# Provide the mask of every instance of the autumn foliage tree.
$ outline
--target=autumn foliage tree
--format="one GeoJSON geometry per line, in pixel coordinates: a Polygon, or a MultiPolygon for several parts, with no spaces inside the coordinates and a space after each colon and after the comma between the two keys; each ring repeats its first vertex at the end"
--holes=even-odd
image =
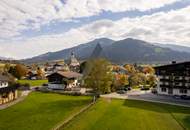
{"type": "Polygon", "coordinates": [[[128,71],[129,74],[133,74],[137,72],[137,71],[133,65],[126,64],[125,66],[124,64],[124,68],[128,71]]]}
{"type": "Polygon", "coordinates": [[[27,72],[27,69],[24,65],[18,64],[15,66],[10,67],[9,72],[10,73],[15,77],[19,79],[20,79],[25,76],[26,76],[27,72]]]}
{"type": "Polygon", "coordinates": [[[45,76],[44,72],[39,66],[37,69],[37,75],[38,79],[43,79],[45,76]]]}
{"type": "Polygon", "coordinates": [[[143,68],[143,72],[146,74],[155,74],[155,71],[153,67],[148,65],[143,68]]]}
{"type": "Polygon", "coordinates": [[[6,63],[3,69],[4,72],[8,72],[11,66],[9,63],[6,63]]]}
{"type": "Polygon", "coordinates": [[[135,67],[132,65],[128,65],[128,64],[124,66],[127,71],[129,75],[128,82],[129,80],[129,86],[133,87],[137,86],[136,87],[142,86],[147,87],[154,87],[156,83],[156,80],[155,71],[153,67],[149,65],[142,67],[135,67]],[[141,69],[138,68],[143,68],[141,69]]]}
{"type": "Polygon", "coordinates": [[[115,78],[114,83],[116,89],[118,89],[122,87],[124,87],[124,86],[129,84],[128,81],[128,76],[124,74],[115,74],[115,78]]]}

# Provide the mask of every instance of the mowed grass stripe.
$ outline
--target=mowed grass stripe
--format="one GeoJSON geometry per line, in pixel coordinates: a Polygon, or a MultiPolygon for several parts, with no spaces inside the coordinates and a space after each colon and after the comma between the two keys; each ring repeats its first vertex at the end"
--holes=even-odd
{"type": "Polygon", "coordinates": [[[48,83],[48,80],[19,80],[16,82],[23,84],[29,84],[31,87],[36,86],[42,86],[44,84],[48,83]]]}
{"type": "Polygon", "coordinates": [[[186,129],[190,129],[190,112],[189,108],[175,106],[163,104],[146,102],[142,101],[126,100],[117,100],[115,99],[111,100],[105,99],[100,99],[95,105],[83,114],[82,114],[69,123],[64,129],[65,130],[140,130],[181,130],[185,129],[179,124],[182,124],[186,129]],[[174,116],[175,118],[172,117],[174,116]]]}
{"type": "Polygon", "coordinates": [[[91,97],[83,96],[68,96],[57,94],[48,93],[32,92],[24,101],[4,110],[0,110],[0,130],[48,130],[52,128],[60,122],[65,120],[66,119],[72,114],[73,114],[77,112],[91,102],[91,97]]]}

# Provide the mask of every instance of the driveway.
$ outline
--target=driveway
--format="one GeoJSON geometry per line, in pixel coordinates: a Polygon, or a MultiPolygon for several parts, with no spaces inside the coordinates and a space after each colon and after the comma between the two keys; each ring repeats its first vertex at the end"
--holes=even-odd
{"type": "Polygon", "coordinates": [[[190,107],[190,100],[187,100],[177,99],[171,96],[160,95],[154,94],[153,94],[149,91],[134,90],[130,90],[132,91],[129,91],[125,94],[120,94],[114,93],[103,95],[101,95],[101,97],[110,98],[127,99],[140,100],[152,102],[164,103],[168,104],[181,106],[190,107]]]}

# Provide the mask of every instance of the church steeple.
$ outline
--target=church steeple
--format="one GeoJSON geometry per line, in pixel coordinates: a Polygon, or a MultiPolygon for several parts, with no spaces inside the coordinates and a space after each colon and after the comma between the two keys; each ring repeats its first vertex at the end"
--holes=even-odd
{"type": "Polygon", "coordinates": [[[70,62],[70,66],[79,66],[80,65],[74,54],[74,52],[71,52],[70,62]]]}
{"type": "Polygon", "coordinates": [[[79,72],[80,64],[76,58],[73,51],[72,53],[71,51],[70,61],[69,66],[71,71],[79,72]]]}

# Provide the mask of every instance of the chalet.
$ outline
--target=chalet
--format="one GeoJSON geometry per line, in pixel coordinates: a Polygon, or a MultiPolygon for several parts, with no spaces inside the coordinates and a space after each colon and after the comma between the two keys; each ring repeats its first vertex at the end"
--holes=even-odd
{"type": "Polygon", "coordinates": [[[37,75],[36,71],[28,71],[27,76],[26,75],[27,79],[32,80],[36,80],[37,79],[37,75]]]}
{"type": "Polygon", "coordinates": [[[63,62],[61,63],[62,62],[57,62],[55,63],[47,66],[47,64],[45,68],[44,67],[45,76],[47,76],[55,72],[60,71],[69,71],[69,69],[68,65],[63,62]]]}
{"type": "Polygon", "coordinates": [[[0,105],[11,101],[17,98],[17,87],[15,86],[9,86],[10,79],[8,78],[10,77],[0,74],[0,105]]]}
{"type": "Polygon", "coordinates": [[[81,79],[82,75],[80,73],[69,71],[57,71],[59,72],[55,72],[48,76],[47,76],[49,84],[48,82],[48,88],[53,89],[66,89],[75,87],[79,87],[80,84],[79,81],[81,79]]]}
{"type": "Polygon", "coordinates": [[[59,71],[68,71],[69,69],[67,65],[63,63],[57,63],[53,65],[53,70],[54,72],[59,71]]]}
{"type": "Polygon", "coordinates": [[[172,95],[185,96],[190,96],[190,62],[186,62],[180,63],[173,62],[172,64],[155,67],[156,73],[157,77],[158,75],[158,79],[157,90],[158,94],[172,95]]]}

